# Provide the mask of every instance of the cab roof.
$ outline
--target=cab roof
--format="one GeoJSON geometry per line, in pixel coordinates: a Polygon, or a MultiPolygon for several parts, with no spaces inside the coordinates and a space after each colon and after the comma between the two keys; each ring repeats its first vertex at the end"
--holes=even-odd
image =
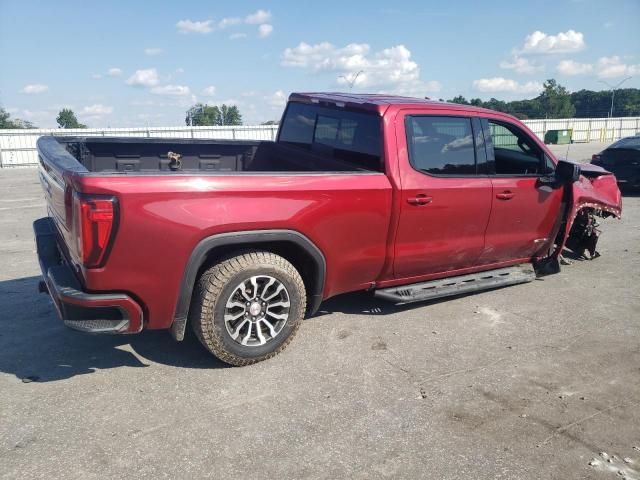
{"type": "Polygon", "coordinates": [[[347,107],[352,110],[375,111],[382,115],[391,105],[409,107],[457,110],[468,112],[475,112],[482,113],[493,112],[492,110],[471,106],[433,100],[426,98],[423,99],[396,95],[380,94],[371,94],[328,92],[306,92],[302,93],[292,93],[288,100],[306,103],[331,104],[342,107],[347,107]]]}

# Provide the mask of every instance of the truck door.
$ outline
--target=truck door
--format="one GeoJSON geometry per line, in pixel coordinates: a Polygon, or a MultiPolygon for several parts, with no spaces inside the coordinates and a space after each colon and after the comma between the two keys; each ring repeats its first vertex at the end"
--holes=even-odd
{"type": "Polygon", "coordinates": [[[555,222],[559,213],[563,190],[558,186],[554,187],[540,183],[539,178],[553,172],[554,164],[541,147],[528,133],[516,124],[502,120],[482,119],[489,165],[489,172],[493,189],[491,214],[485,237],[485,248],[478,262],[483,264],[531,258],[550,244],[550,236],[555,222]]]}
{"type": "Polygon", "coordinates": [[[398,145],[399,176],[401,184],[400,199],[400,213],[395,241],[394,274],[396,278],[415,277],[474,266],[484,249],[484,236],[490,214],[492,190],[490,178],[481,172],[486,166],[486,156],[479,120],[463,116],[453,110],[451,114],[424,115],[419,112],[401,111],[396,118],[396,137],[398,145]]]}

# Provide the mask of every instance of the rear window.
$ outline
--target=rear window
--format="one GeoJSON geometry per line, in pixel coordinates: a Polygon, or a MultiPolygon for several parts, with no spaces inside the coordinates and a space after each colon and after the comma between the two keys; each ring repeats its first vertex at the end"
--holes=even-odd
{"type": "Polygon", "coordinates": [[[476,175],[475,151],[471,123],[471,119],[463,117],[433,116],[407,116],[406,121],[406,131],[410,162],[415,169],[431,174],[450,175],[476,175]]]}
{"type": "Polygon", "coordinates": [[[337,159],[351,163],[363,168],[381,171],[381,142],[380,117],[374,114],[347,111],[341,109],[291,102],[288,106],[281,126],[278,141],[284,143],[298,146],[305,149],[317,151],[337,159]]]}

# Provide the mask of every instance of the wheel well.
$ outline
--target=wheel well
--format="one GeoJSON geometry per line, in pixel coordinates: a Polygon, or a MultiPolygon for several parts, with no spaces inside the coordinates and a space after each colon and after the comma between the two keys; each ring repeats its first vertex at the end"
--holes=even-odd
{"type": "Polygon", "coordinates": [[[260,242],[243,245],[224,245],[211,249],[208,253],[202,265],[198,270],[197,279],[201,276],[203,272],[222,260],[231,256],[250,250],[258,250],[271,252],[284,258],[290,262],[299,272],[303,280],[307,294],[313,294],[319,287],[318,282],[321,266],[318,265],[314,259],[304,248],[293,242],[285,240],[280,241],[274,241],[260,242]]]}
{"type": "Polygon", "coordinates": [[[197,280],[203,271],[223,258],[238,252],[255,249],[264,250],[281,256],[289,261],[299,272],[303,280],[307,294],[307,314],[313,314],[317,310],[322,300],[326,269],[326,262],[323,254],[307,237],[295,231],[289,230],[258,230],[226,233],[211,236],[200,241],[194,249],[185,267],[173,321],[171,332],[176,340],[183,340],[194,287],[197,280]]]}

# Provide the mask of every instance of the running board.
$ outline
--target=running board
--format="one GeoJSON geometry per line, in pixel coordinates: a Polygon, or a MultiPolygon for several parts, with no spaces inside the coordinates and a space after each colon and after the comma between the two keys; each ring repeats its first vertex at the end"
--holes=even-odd
{"type": "Polygon", "coordinates": [[[522,264],[516,266],[503,268],[419,283],[399,286],[376,290],[374,295],[379,298],[401,304],[435,299],[450,296],[470,293],[533,281],[536,277],[532,264],[522,264]]]}

